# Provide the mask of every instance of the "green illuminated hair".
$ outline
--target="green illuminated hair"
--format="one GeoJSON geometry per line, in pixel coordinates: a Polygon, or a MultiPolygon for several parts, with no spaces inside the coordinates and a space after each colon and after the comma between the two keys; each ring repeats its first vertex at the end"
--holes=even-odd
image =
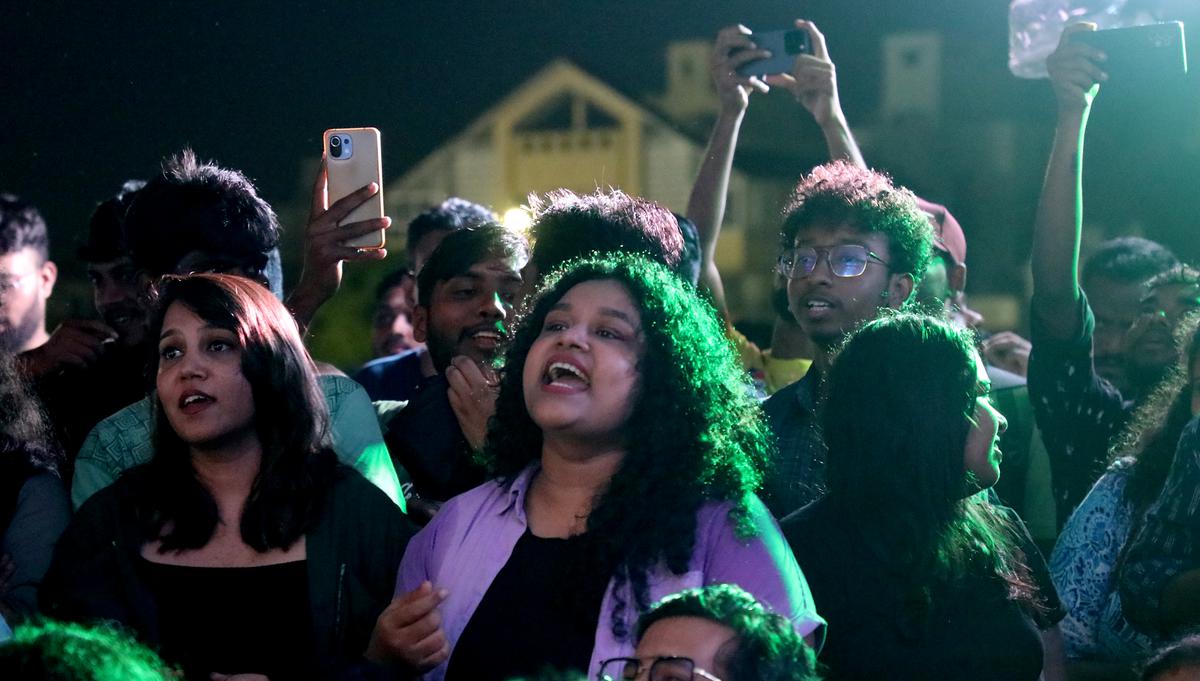
{"type": "Polygon", "coordinates": [[[42,679],[56,681],[165,681],[181,677],[166,665],[153,651],[137,642],[129,635],[109,625],[90,627],[79,624],[46,620],[26,623],[15,628],[12,639],[0,645],[0,679],[42,679]]]}
{"type": "MultiPolygon", "coordinates": [[[[694,545],[697,510],[707,501],[730,501],[741,532],[749,532],[748,505],[761,480],[761,465],[770,450],[761,410],[750,394],[742,370],[711,306],[701,300],[692,288],[661,265],[637,255],[610,254],[577,260],[550,274],[519,325],[507,356],[494,418],[490,421],[485,456],[496,476],[510,481],[542,456],[542,433],[527,411],[522,379],[526,357],[551,308],[572,288],[587,281],[612,280],[624,287],[640,314],[644,344],[632,414],[626,427],[628,447],[623,462],[589,515],[585,537],[592,544],[589,570],[601,570],[633,585],[638,612],[648,607],[645,574],[661,562],[677,575],[686,572],[694,545]]],[[[623,638],[620,610],[614,614],[614,633],[623,638]]]]}
{"type": "Polygon", "coordinates": [[[768,610],[750,594],[734,584],[718,584],[683,591],[664,598],[638,620],[637,635],[639,641],[653,624],[670,618],[689,617],[701,618],[728,627],[737,636],[730,650],[724,647],[717,653],[725,672],[724,681],[814,681],[818,678],[814,653],[786,617],[768,610]]]}
{"type": "Polygon", "coordinates": [[[780,236],[782,249],[791,249],[800,230],[815,226],[832,228],[844,223],[863,233],[880,233],[887,237],[889,246],[889,268],[892,273],[909,273],[917,283],[927,269],[934,234],[932,227],[917,205],[915,196],[907,189],[895,186],[886,175],[839,160],[815,168],[798,183],[783,210],[783,223],[780,236]]]}
{"type": "Polygon", "coordinates": [[[828,448],[827,481],[829,496],[881,566],[881,572],[898,575],[908,582],[909,592],[898,596],[912,599],[908,608],[920,616],[942,590],[971,575],[995,577],[1007,584],[1008,597],[1037,611],[1036,590],[1030,583],[1022,551],[1016,546],[1017,528],[1005,512],[976,493],[965,470],[964,453],[972,416],[983,386],[978,383],[973,334],[942,319],[916,313],[888,311],[851,334],[834,361],[820,413],[823,436],[828,448]]]}

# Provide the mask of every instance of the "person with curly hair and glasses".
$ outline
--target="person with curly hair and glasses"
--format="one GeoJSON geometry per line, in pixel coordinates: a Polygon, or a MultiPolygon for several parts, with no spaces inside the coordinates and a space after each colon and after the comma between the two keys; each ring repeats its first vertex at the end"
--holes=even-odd
{"type": "Polygon", "coordinates": [[[768,444],[763,418],[712,309],[672,272],[639,256],[613,255],[580,260],[549,276],[509,348],[485,452],[495,479],[449,501],[410,545],[399,570],[396,599],[380,617],[367,656],[424,673],[426,679],[501,679],[537,673],[547,666],[598,674],[601,660],[633,654],[636,619],[655,601],[680,590],[718,583],[736,583],[783,615],[801,635],[817,640],[823,622],[814,611],[807,586],[775,523],[755,494],[768,444]]]}
{"type": "Polygon", "coordinates": [[[633,657],[613,658],[602,662],[598,681],[632,681],[644,679],[651,681],[816,681],[814,652],[798,634],[786,618],[769,610],[737,585],[717,584],[696,589],[690,589],[663,599],[638,620],[638,647],[633,657]]]}

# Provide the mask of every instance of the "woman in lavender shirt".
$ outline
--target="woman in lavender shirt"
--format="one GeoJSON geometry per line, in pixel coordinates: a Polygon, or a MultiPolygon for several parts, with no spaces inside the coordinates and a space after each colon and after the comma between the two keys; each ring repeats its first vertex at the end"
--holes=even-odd
{"type": "Polygon", "coordinates": [[[597,674],[600,660],[631,655],[636,618],[658,599],[683,589],[734,582],[791,620],[801,634],[815,641],[824,622],[815,613],[806,583],[775,522],[754,494],[768,447],[766,429],[735,358],[710,307],[669,271],[640,257],[611,255],[577,262],[548,280],[515,338],[508,357],[485,451],[496,479],[449,501],[409,546],[400,568],[395,602],[380,616],[368,656],[431,679],[504,679],[553,667],[597,674]]]}

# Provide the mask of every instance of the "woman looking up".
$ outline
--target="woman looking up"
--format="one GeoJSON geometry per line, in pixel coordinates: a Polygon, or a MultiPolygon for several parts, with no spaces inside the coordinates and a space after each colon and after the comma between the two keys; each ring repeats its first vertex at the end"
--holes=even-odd
{"type": "Polygon", "coordinates": [[[165,280],[152,333],[158,344],[155,455],[149,463],[131,470],[82,506],[58,547],[43,596],[58,617],[112,619],[129,627],[192,678],[208,679],[211,674],[257,674],[272,678],[328,678],[361,660],[374,619],[390,599],[392,576],[410,533],[403,515],[386,496],[357,473],[339,465],[328,444],[328,414],[296,325],[284,306],[258,283],[230,275],[204,274],[165,280]]]}
{"type": "Polygon", "coordinates": [[[877,318],[852,334],[833,362],[821,411],[823,436],[828,447],[828,494],[784,520],[784,530],[811,585],[817,606],[830,624],[830,634],[818,661],[827,667],[829,679],[895,679],[963,678],[1015,680],[1061,679],[1062,664],[1056,596],[1038,594],[1027,565],[1044,571],[1045,565],[1016,514],[989,502],[982,490],[998,482],[1001,454],[996,443],[1007,422],[989,401],[990,382],[969,332],[929,316],[900,313],[877,318]]]}
{"type": "Polygon", "coordinates": [[[427,673],[428,679],[500,679],[536,673],[547,667],[599,673],[600,661],[633,653],[636,618],[656,600],[685,588],[735,582],[790,620],[802,635],[813,635],[820,625],[803,579],[774,522],[754,494],[767,444],[762,418],[714,314],[689,287],[664,268],[639,257],[612,255],[575,262],[548,279],[513,339],[485,449],[496,479],[450,500],[411,545],[400,568],[396,600],[379,619],[368,656],[427,673]]]}

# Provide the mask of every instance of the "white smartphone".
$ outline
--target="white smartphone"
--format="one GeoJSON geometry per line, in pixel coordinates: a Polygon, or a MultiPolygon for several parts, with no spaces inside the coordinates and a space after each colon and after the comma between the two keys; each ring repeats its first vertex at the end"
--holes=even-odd
{"type": "MultiPolygon", "coordinates": [[[[328,183],[328,201],[329,205],[372,182],[378,183],[379,191],[338,223],[347,224],[365,220],[384,217],[383,184],[382,179],[380,133],[375,127],[334,129],[326,130],[323,136],[328,183]]],[[[382,249],[385,244],[384,230],[345,241],[345,245],[363,249],[382,249]]]]}

